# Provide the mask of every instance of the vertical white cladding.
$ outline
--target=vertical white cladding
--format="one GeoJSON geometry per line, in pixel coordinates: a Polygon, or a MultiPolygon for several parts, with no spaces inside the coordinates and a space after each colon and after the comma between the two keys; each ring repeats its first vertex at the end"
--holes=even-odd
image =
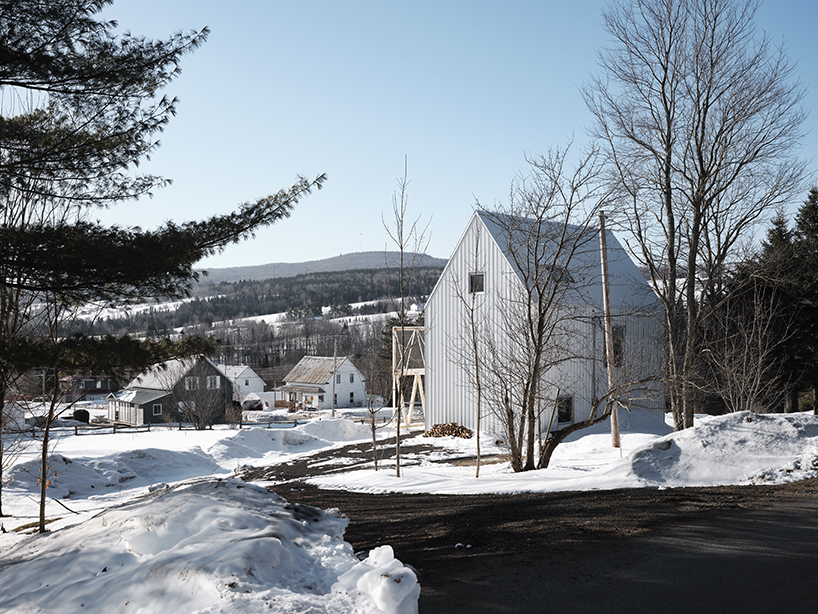
{"type": "MultiPolygon", "coordinates": [[[[514,285],[520,282],[508,259],[479,215],[475,212],[426,304],[426,428],[442,423],[455,422],[472,429],[476,428],[476,399],[473,367],[469,358],[470,328],[465,305],[474,298],[476,316],[481,326],[501,327],[502,297],[514,297],[514,285]],[[473,273],[483,274],[483,292],[470,295],[469,276],[473,273]]],[[[572,321],[565,333],[578,354],[588,358],[569,360],[549,370],[543,378],[543,403],[542,430],[559,428],[556,418],[550,423],[558,395],[573,397],[573,422],[587,419],[596,400],[608,390],[603,357],[603,334],[601,326],[601,309],[591,306],[597,302],[592,298],[589,305],[571,307],[582,317],[572,321]]],[[[611,259],[613,280],[614,325],[623,327],[625,364],[638,366],[619,376],[637,379],[658,373],[662,360],[661,309],[655,302],[655,296],[616,239],[611,234],[609,244],[616,252],[611,259]]],[[[652,384],[654,395],[624,393],[632,406],[647,409],[661,418],[664,411],[664,400],[660,385],[652,384]]],[[[499,420],[484,408],[481,430],[503,434],[503,427],[499,420]]],[[[590,280],[589,292],[601,295],[601,288],[594,288],[598,282],[590,280]]],[[[586,258],[598,258],[598,252],[586,254],[586,258]]]]}
{"type": "MultiPolygon", "coordinates": [[[[470,327],[463,302],[475,299],[475,314],[481,326],[498,325],[498,295],[509,296],[511,283],[519,283],[507,259],[486,228],[478,214],[474,214],[462,237],[429,298],[426,307],[426,376],[425,387],[427,400],[426,427],[443,422],[455,422],[473,429],[476,427],[476,401],[473,366],[468,363],[470,327]],[[471,273],[483,274],[483,291],[472,295],[469,291],[469,277],[471,273]]],[[[488,431],[503,432],[499,421],[484,410],[482,429],[488,431]]]]}

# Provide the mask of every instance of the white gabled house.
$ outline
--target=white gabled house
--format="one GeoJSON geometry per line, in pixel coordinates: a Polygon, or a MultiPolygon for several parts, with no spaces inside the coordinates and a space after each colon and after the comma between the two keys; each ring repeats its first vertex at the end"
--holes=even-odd
{"type": "Polygon", "coordinates": [[[306,407],[316,409],[331,409],[334,395],[336,408],[361,407],[366,403],[366,379],[348,357],[332,357],[304,356],[285,377],[285,384],[276,388],[275,393],[284,395],[284,400],[290,403],[300,404],[306,407]]]}
{"type": "Polygon", "coordinates": [[[243,365],[217,365],[218,367],[233,384],[233,397],[234,401],[243,402],[251,393],[257,395],[264,392],[265,384],[263,380],[249,366],[243,365]]]}
{"type": "MultiPolygon", "coordinates": [[[[525,278],[513,256],[517,248],[527,249],[527,226],[546,223],[479,211],[473,215],[425,306],[427,427],[454,422],[472,429],[476,427],[476,400],[473,362],[463,358],[471,328],[467,316],[470,304],[474,306],[475,321],[486,330],[490,328],[494,343],[526,352],[521,339],[508,339],[509,313],[522,295],[521,286],[525,278]]],[[[605,395],[608,389],[604,356],[601,267],[598,229],[586,229],[582,247],[560,266],[547,269],[569,287],[560,304],[565,316],[557,342],[563,344],[570,359],[555,364],[543,376],[540,391],[541,432],[553,431],[588,418],[594,401],[605,395]]],[[[654,291],[611,232],[606,234],[617,372],[629,369],[628,377],[642,382],[624,395],[629,407],[647,410],[662,419],[664,414],[664,392],[658,377],[662,362],[662,306],[654,291]]],[[[503,424],[491,409],[486,409],[484,396],[481,430],[503,434],[503,424]]]]}

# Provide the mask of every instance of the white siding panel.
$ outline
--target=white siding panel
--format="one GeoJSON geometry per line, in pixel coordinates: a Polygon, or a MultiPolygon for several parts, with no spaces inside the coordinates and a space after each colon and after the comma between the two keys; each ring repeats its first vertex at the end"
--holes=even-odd
{"type": "MultiPolygon", "coordinates": [[[[488,325],[496,294],[505,289],[514,277],[505,257],[484,227],[479,217],[474,215],[426,306],[427,398],[426,427],[445,422],[455,422],[472,429],[476,428],[476,396],[474,392],[474,371],[463,357],[468,354],[470,329],[464,314],[463,301],[472,299],[468,293],[469,272],[484,273],[484,292],[476,296],[477,318],[484,318],[480,325],[488,325]]],[[[481,428],[488,431],[503,432],[500,423],[492,415],[484,415],[481,428]]]]}

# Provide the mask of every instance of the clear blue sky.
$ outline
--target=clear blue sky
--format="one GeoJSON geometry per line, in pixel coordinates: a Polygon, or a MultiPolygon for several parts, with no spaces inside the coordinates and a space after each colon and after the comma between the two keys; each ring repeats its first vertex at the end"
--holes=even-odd
{"type": "MultiPolygon", "coordinates": [[[[429,255],[448,258],[479,199],[484,205],[504,200],[514,174],[525,169],[525,152],[540,153],[571,138],[583,145],[590,118],[578,89],[596,69],[595,50],[607,42],[599,14],[605,2],[597,0],[413,1],[265,0],[117,0],[104,14],[135,34],[163,38],[176,31],[211,27],[209,42],[182,61],[183,74],[165,92],[180,99],[178,113],[161,137],[162,147],[143,168],[173,180],[174,184],[137,203],[125,203],[95,215],[104,222],[153,228],[166,220],[181,222],[223,212],[291,184],[297,175],[329,175],[324,189],[302,200],[290,218],[259,232],[256,238],[200,263],[206,268],[314,260],[352,252],[391,249],[381,218],[391,219],[392,197],[408,157],[410,215],[430,222],[429,255]]],[[[784,41],[809,92],[806,104],[812,110],[803,154],[818,171],[818,4],[813,0],[767,0],[758,13],[758,24],[777,42],[784,41]]]]}

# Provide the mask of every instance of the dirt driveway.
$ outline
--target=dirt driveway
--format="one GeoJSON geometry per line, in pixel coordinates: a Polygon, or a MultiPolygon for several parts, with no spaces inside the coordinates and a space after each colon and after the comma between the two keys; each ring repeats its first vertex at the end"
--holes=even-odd
{"type": "MultiPolygon", "coordinates": [[[[247,471],[245,479],[287,479],[272,490],[292,502],[339,509],[351,520],[345,536],[356,550],[368,550],[387,543],[393,547],[397,558],[417,569],[422,589],[419,604],[420,613],[585,612],[814,612],[818,607],[818,590],[814,582],[818,569],[818,479],[777,486],[626,490],[532,494],[459,496],[441,495],[377,495],[321,490],[298,480],[311,474],[310,466],[325,466],[322,457],[268,469],[247,471]]],[[[336,453],[350,456],[348,449],[336,453]]]]}

